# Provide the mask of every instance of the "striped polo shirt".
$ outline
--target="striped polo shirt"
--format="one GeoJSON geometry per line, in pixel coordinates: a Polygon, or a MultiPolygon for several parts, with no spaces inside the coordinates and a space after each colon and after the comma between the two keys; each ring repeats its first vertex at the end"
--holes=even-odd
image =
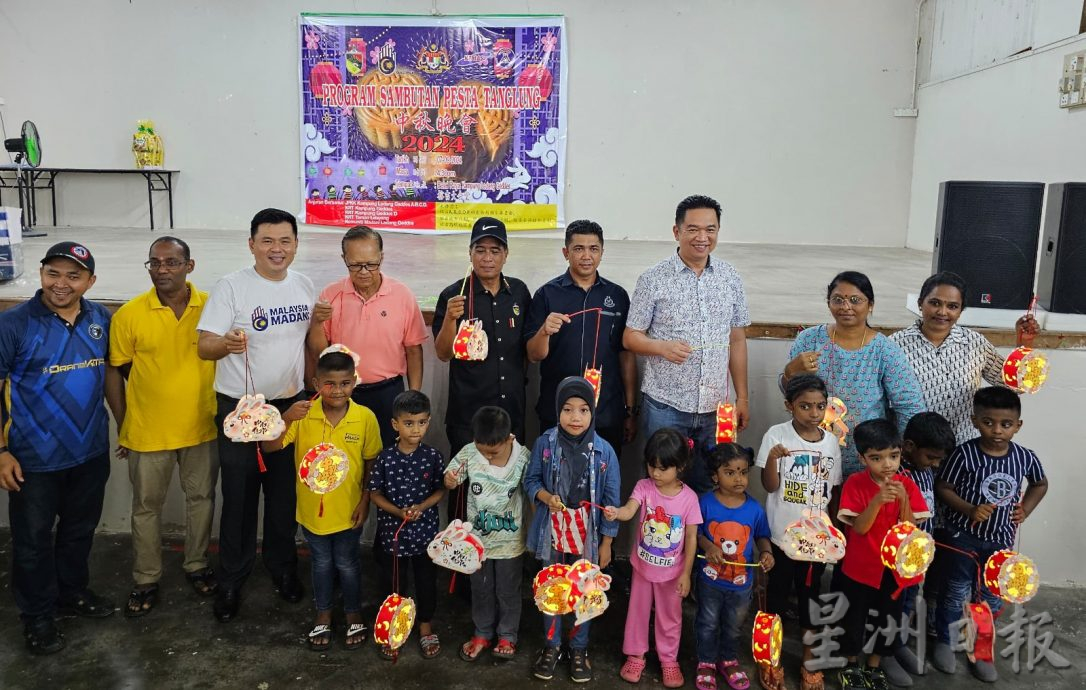
{"type": "Polygon", "coordinates": [[[0,314],[0,378],[5,379],[4,414],[4,432],[7,446],[25,472],[49,472],[76,466],[109,450],[108,419],[104,403],[104,382],[109,339],[110,314],[103,306],[84,299],[80,299],[80,312],[72,326],[44,305],[39,290],[31,300],[0,314]]]}

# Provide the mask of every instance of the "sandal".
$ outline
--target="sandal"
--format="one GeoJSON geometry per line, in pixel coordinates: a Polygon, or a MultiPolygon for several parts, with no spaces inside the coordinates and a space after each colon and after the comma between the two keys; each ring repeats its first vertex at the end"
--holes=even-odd
{"type": "Polygon", "coordinates": [[[186,579],[190,584],[195,592],[203,596],[210,596],[216,593],[218,585],[213,568],[208,567],[196,571],[190,572],[185,575],[186,579]]]}
{"type": "Polygon", "coordinates": [[[503,660],[509,660],[515,657],[516,651],[516,644],[507,639],[500,639],[491,652],[493,657],[503,660]]]}
{"type": "Polygon", "coordinates": [[[125,618],[136,618],[144,616],[152,610],[158,602],[159,587],[157,583],[153,583],[148,585],[136,586],[130,593],[124,612],[125,618]]]}
{"type": "Polygon", "coordinates": [[[620,671],[620,677],[627,682],[635,684],[639,682],[646,665],[645,658],[636,656],[627,656],[626,661],[620,671]]]}
{"type": "Polygon", "coordinates": [[[717,685],[715,669],[713,663],[701,662],[696,666],[696,675],[695,684],[696,690],[717,690],[717,685]]]}
{"type": "Polygon", "coordinates": [[[459,655],[462,660],[470,662],[476,661],[481,653],[483,651],[491,646],[490,640],[478,636],[474,636],[462,646],[459,651],[459,655]]]}
{"type": "Polygon", "coordinates": [[[677,662],[661,662],[662,679],[664,687],[669,688],[681,688],[685,681],[683,675],[677,662]]]}
{"type": "Polygon", "coordinates": [[[719,672],[725,679],[729,686],[733,690],[747,690],[750,686],[749,678],[745,672],[739,668],[739,664],[738,660],[731,660],[727,661],[720,661],[717,668],[719,672]]]}
{"type": "Polygon", "coordinates": [[[48,655],[61,651],[65,646],[64,638],[51,617],[42,617],[29,622],[24,626],[24,638],[29,652],[35,655],[48,655]]]}
{"type": "Polygon", "coordinates": [[[437,656],[441,652],[440,642],[437,634],[432,634],[420,636],[419,643],[423,658],[427,659],[431,659],[437,656]]]}
{"type": "Polygon", "coordinates": [[[390,645],[382,645],[378,650],[381,657],[385,660],[396,662],[398,655],[398,650],[394,650],[390,645]]]}
{"type": "Polygon", "coordinates": [[[801,681],[800,690],[825,690],[824,678],[822,673],[818,671],[811,673],[801,664],[800,669],[801,681]]]}
{"type": "Polygon", "coordinates": [[[350,623],[346,630],[344,642],[345,648],[349,650],[354,650],[360,647],[364,642],[366,637],[367,629],[365,625],[361,623],[350,623]]]}
{"type": "Polygon", "coordinates": [[[333,636],[331,626],[326,624],[317,624],[308,634],[308,645],[311,650],[316,651],[327,651],[330,647],[333,636]]]}
{"type": "Polygon", "coordinates": [[[73,601],[59,604],[57,608],[59,614],[63,616],[78,616],[92,618],[102,618],[110,616],[114,613],[113,603],[89,590],[86,590],[73,601]]]}
{"type": "Polygon", "coordinates": [[[772,667],[759,664],[759,681],[762,687],[766,690],[784,690],[784,677],[783,668],[779,665],[772,667]]]}

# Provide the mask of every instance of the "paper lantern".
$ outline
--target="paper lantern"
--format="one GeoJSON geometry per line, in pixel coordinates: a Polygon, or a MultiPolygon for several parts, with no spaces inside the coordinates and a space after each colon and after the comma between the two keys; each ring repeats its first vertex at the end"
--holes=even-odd
{"type": "Polygon", "coordinates": [[[935,543],[931,535],[909,522],[901,522],[894,525],[883,538],[880,554],[883,564],[892,570],[899,585],[895,598],[903,588],[918,584],[934,559],[935,551],[935,543]]]}
{"type": "Polygon", "coordinates": [[[611,576],[602,574],[599,565],[585,559],[581,559],[570,565],[567,576],[572,585],[569,600],[572,610],[575,615],[575,625],[579,625],[600,615],[607,609],[609,602],[606,592],[610,588],[611,576]]]}
{"type": "Polygon", "coordinates": [[[342,75],[339,70],[332,62],[322,61],[314,65],[310,72],[309,79],[310,91],[314,97],[323,100],[323,87],[326,85],[338,85],[342,84],[342,75]]]}
{"type": "Polygon", "coordinates": [[[963,630],[964,644],[967,654],[972,662],[980,661],[993,662],[994,622],[990,608],[986,602],[967,602],[963,605],[964,613],[963,618],[966,624],[963,630]]]}
{"type": "Polygon", "coordinates": [[[717,422],[716,433],[716,440],[717,444],[734,442],[737,437],[737,418],[735,406],[728,402],[723,402],[718,404],[716,418],[717,422]]]}
{"type": "Polygon", "coordinates": [[[1003,364],[1003,383],[1019,393],[1035,393],[1044,385],[1048,376],[1048,363],[1043,354],[1028,347],[1021,346],[1012,351],[1003,364]]]}
{"type": "Polygon", "coordinates": [[[323,517],[324,502],[323,495],[336,489],[343,483],[349,471],[349,459],[346,453],[331,443],[320,443],[308,450],[299,464],[298,471],[299,480],[304,484],[314,493],[321,495],[318,517],[323,517]]]}
{"type": "Polygon", "coordinates": [[[565,564],[553,564],[542,569],[533,579],[532,592],[537,608],[546,615],[563,615],[572,611],[572,606],[570,602],[570,595],[573,590],[573,583],[568,576],[569,566],[565,564]]]}
{"type": "Polygon", "coordinates": [[[1020,604],[1026,603],[1035,596],[1039,588],[1039,573],[1032,559],[1011,550],[1001,550],[991,555],[986,561],[983,573],[984,584],[994,594],[1009,603],[1020,604]]]}
{"type": "Polygon", "coordinates": [[[602,382],[602,370],[593,368],[586,367],[583,376],[593,388],[595,399],[595,404],[598,405],[602,382]]]}
{"type": "Polygon", "coordinates": [[[782,549],[791,560],[825,563],[835,563],[844,557],[846,546],[846,540],[844,534],[830,523],[829,518],[822,513],[815,516],[803,518],[788,525],[784,531],[784,544],[782,549]]]}
{"type": "Polygon", "coordinates": [[[760,611],[755,615],[752,639],[752,654],[755,661],[759,664],[773,668],[779,664],[782,647],[783,627],[779,615],[760,611]]]}
{"type": "Polygon", "coordinates": [[[374,639],[377,644],[396,650],[404,644],[409,637],[415,621],[416,609],[413,599],[393,593],[386,598],[379,609],[374,626],[374,639]]]}
{"type": "Polygon", "coordinates": [[[832,397],[827,400],[827,405],[823,421],[818,425],[824,430],[834,434],[838,438],[840,447],[847,445],[847,436],[849,432],[849,426],[843,421],[849,409],[839,397],[832,397]]]}
{"type": "Polygon", "coordinates": [[[472,525],[457,519],[450,522],[445,530],[438,533],[428,546],[427,553],[435,564],[465,574],[471,574],[479,570],[485,558],[484,545],[478,536],[472,533],[472,525]]]}
{"type": "Polygon", "coordinates": [[[453,343],[453,355],[455,359],[467,361],[482,361],[486,359],[488,354],[488,338],[483,326],[481,319],[475,318],[462,321],[453,343]]]}
{"type": "Polygon", "coordinates": [[[285,430],[285,425],[278,410],[274,406],[267,404],[262,394],[242,396],[234,410],[225,417],[223,424],[224,434],[234,442],[252,442],[278,439],[285,430]]]}

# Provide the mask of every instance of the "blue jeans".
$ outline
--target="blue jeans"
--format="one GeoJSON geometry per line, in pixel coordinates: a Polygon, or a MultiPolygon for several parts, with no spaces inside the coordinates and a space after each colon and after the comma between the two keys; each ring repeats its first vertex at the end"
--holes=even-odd
{"type": "Polygon", "coordinates": [[[742,591],[726,590],[709,584],[699,577],[697,581],[699,606],[695,617],[696,651],[699,663],[713,663],[737,659],[739,627],[746,617],[750,606],[753,587],[742,591]]]}
{"type": "Polygon", "coordinates": [[[317,612],[330,611],[332,606],[335,573],[338,572],[344,602],[343,607],[345,613],[357,613],[361,611],[360,598],[360,552],[357,532],[353,530],[346,530],[326,535],[317,535],[302,526],[302,532],[310,548],[312,565],[312,584],[317,612]]]}
{"type": "Polygon", "coordinates": [[[543,615],[544,624],[545,646],[556,648],[561,646],[563,627],[563,621],[568,622],[574,632],[569,641],[570,650],[583,650],[587,649],[591,621],[586,621],[577,627],[574,614],[567,614],[562,616],[543,615]]]}
{"type": "Polygon", "coordinates": [[[643,395],[642,414],[642,425],[646,440],[660,428],[674,428],[695,442],[694,451],[690,468],[684,473],[683,480],[699,495],[711,490],[713,486],[706,468],[705,455],[716,443],[716,411],[698,414],[683,412],[656,400],[647,395],[643,395]]]}
{"type": "Polygon", "coordinates": [[[57,603],[72,602],[87,590],[89,579],[88,559],[96,527],[101,517],[105,488],[110,472],[110,457],[102,453],[75,467],[49,472],[25,472],[21,490],[8,495],[13,550],[12,587],[23,622],[54,615],[57,603]]]}
{"type": "MultiPolygon", "coordinates": [[[[953,531],[948,534],[947,544],[957,549],[975,554],[976,560],[956,551],[940,548],[940,565],[943,577],[936,615],[936,629],[939,643],[949,643],[951,639],[950,626],[961,618],[964,604],[973,598],[978,584],[978,571],[992,554],[1004,547],[992,542],[985,542],[964,531],[953,531]]],[[[999,614],[1004,602],[980,582],[980,595],[988,604],[994,617],[999,614]]]]}

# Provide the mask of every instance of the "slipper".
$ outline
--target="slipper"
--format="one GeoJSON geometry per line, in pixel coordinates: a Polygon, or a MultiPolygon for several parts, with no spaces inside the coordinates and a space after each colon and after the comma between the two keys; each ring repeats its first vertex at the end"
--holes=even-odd
{"type": "Polygon", "coordinates": [[[136,618],[144,616],[152,610],[158,602],[159,587],[157,583],[153,583],[148,585],[138,585],[130,593],[124,612],[125,618],[136,618]]]}
{"type": "Polygon", "coordinates": [[[90,618],[102,618],[110,616],[114,613],[113,603],[89,590],[86,590],[74,600],[58,604],[57,611],[62,616],[78,616],[90,618]]]}
{"type": "Polygon", "coordinates": [[[398,656],[398,651],[393,649],[390,645],[382,645],[378,651],[381,657],[385,660],[395,662],[398,656]]]}
{"type": "Polygon", "coordinates": [[[809,672],[802,663],[800,667],[801,677],[801,681],[800,690],[825,690],[824,678],[821,671],[809,672]]]}
{"type": "Polygon", "coordinates": [[[192,572],[186,573],[185,577],[192,587],[195,592],[203,596],[210,596],[216,593],[218,585],[213,568],[208,567],[192,572]]]}
{"type": "Polygon", "coordinates": [[[646,665],[644,657],[628,655],[620,671],[620,677],[627,682],[635,684],[639,682],[646,665]]]}
{"type": "Polygon", "coordinates": [[[352,623],[347,626],[344,642],[345,648],[349,650],[354,650],[360,647],[364,642],[366,637],[367,629],[365,625],[361,623],[352,623]]]}
{"type": "Polygon", "coordinates": [[[515,657],[516,651],[516,644],[507,639],[500,639],[491,652],[493,657],[503,660],[509,660],[515,657]]]}
{"type": "Polygon", "coordinates": [[[427,659],[431,659],[439,655],[441,650],[439,638],[437,634],[432,634],[420,636],[419,643],[423,658],[427,659]]]}
{"type": "Polygon", "coordinates": [[[465,661],[472,662],[477,660],[482,651],[492,646],[490,640],[477,636],[473,636],[469,641],[462,645],[459,651],[459,657],[465,661]]]}
{"type": "Polygon", "coordinates": [[[318,624],[308,633],[308,644],[310,649],[314,651],[326,651],[330,648],[333,635],[331,626],[326,624],[318,624]]]}
{"type": "Polygon", "coordinates": [[[750,686],[750,682],[746,673],[739,668],[738,660],[720,661],[718,667],[719,674],[723,675],[731,690],[747,690],[750,686]]]}
{"type": "Polygon", "coordinates": [[[765,690],[784,690],[784,677],[783,668],[779,665],[771,667],[766,665],[758,664],[759,682],[765,690]]]}
{"type": "Polygon", "coordinates": [[[664,687],[669,688],[680,688],[684,683],[684,678],[679,665],[677,662],[661,662],[662,679],[664,687]]]}
{"type": "Polygon", "coordinates": [[[715,669],[713,663],[704,662],[700,662],[696,668],[695,686],[697,690],[717,690],[717,685],[715,669]]]}

